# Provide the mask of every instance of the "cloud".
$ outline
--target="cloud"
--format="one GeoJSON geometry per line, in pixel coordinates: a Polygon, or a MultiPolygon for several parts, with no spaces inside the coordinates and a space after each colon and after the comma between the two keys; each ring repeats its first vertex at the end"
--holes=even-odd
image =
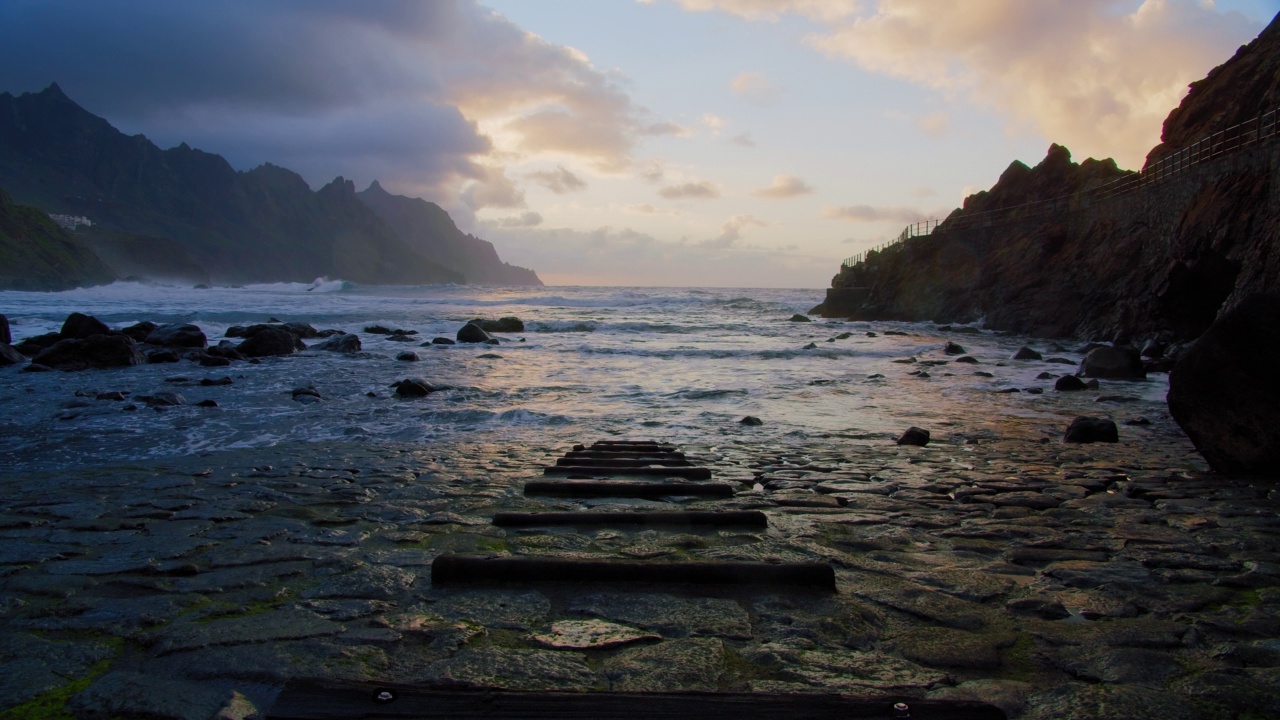
{"type": "Polygon", "coordinates": [[[724,119],[712,113],[704,113],[700,120],[701,124],[710,130],[713,137],[718,136],[720,132],[729,122],[724,119]]]}
{"type": "Polygon", "coordinates": [[[963,3],[939,3],[932,0],[878,0],[871,11],[829,23],[826,31],[809,39],[815,47],[834,57],[846,58],[869,70],[961,96],[1007,115],[1012,126],[1026,125],[1071,148],[1077,156],[1115,156],[1123,166],[1136,167],[1158,140],[1163,118],[1180,100],[1189,84],[1232,53],[1241,39],[1256,34],[1256,25],[1239,14],[1215,12],[1212,4],[1182,0],[1144,0],[1137,4],[1115,0],[975,0],[963,3]]]}
{"type": "Polygon", "coordinates": [[[949,115],[943,111],[938,111],[917,119],[916,123],[919,128],[928,135],[935,137],[940,137],[944,135],[948,132],[950,125],[949,115]]]}
{"type": "Polygon", "coordinates": [[[543,221],[543,217],[538,212],[528,211],[519,216],[503,218],[498,221],[501,226],[506,228],[529,227],[534,227],[540,225],[543,221]]]}
{"type": "Polygon", "coordinates": [[[756,143],[750,132],[744,132],[731,138],[730,143],[744,147],[752,148],[756,147],[756,143]]]}
{"type": "Polygon", "coordinates": [[[721,233],[717,237],[709,239],[698,244],[702,247],[716,249],[725,249],[733,247],[741,238],[744,230],[749,227],[767,227],[768,223],[760,220],[749,214],[733,216],[722,225],[721,233]]]}
{"type": "Polygon", "coordinates": [[[764,75],[758,72],[743,72],[733,78],[730,83],[731,91],[739,98],[746,102],[758,105],[770,105],[776,102],[782,94],[782,89],[774,84],[764,75]]]}
{"type": "MultiPolygon", "coordinates": [[[[762,20],[776,22],[784,15],[790,13],[805,16],[815,20],[834,21],[853,14],[859,6],[858,0],[676,0],[685,10],[693,12],[721,11],[751,20],[762,20]]],[[[641,0],[645,4],[652,4],[652,0],[641,0]]]]}
{"type": "Polygon", "coordinates": [[[538,171],[529,173],[525,176],[557,194],[564,194],[570,192],[584,190],[587,186],[586,182],[573,173],[562,166],[557,166],[555,171],[538,171]]]}
{"type": "Polygon", "coordinates": [[[754,190],[751,195],[773,199],[784,199],[812,193],[814,189],[798,177],[786,174],[779,174],[774,177],[771,186],[754,190]]]}
{"type": "Polygon", "coordinates": [[[135,0],[104,3],[93,0],[8,0],[0,4],[0,90],[38,90],[55,80],[75,100],[128,133],[143,133],[164,147],[184,142],[225,156],[241,170],[269,160],[297,170],[314,186],[340,174],[363,183],[376,178],[395,191],[422,194],[451,208],[495,202],[502,207],[518,199],[518,189],[493,187],[493,167],[537,156],[571,157],[607,172],[629,168],[636,145],[645,137],[683,132],[632,102],[619,75],[597,69],[580,51],[543,40],[472,0],[434,0],[430,2],[304,0],[221,0],[216,3],[175,3],[135,0]]]}
{"type": "Polygon", "coordinates": [[[826,206],[823,210],[823,217],[831,219],[839,219],[857,222],[875,222],[890,221],[908,223],[918,222],[929,218],[926,214],[918,209],[898,206],[849,205],[851,206],[826,206]]]}
{"type": "Polygon", "coordinates": [[[712,199],[721,196],[718,187],[709,181],[698,181],[663,187],[657,193],[665,199],[712,199]]]}

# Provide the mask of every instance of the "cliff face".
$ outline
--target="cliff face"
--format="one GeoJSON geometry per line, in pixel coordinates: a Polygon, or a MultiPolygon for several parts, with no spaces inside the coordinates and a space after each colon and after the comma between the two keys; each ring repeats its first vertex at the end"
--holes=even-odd
{"type": "MultiPolygon", "coordinates": [[[[435,238],[418,236],[409,241],[357,196],[352,183],[340,177],[315,193],[295,172],[267,164],[246,172],[237,172],[221,157],[182,145],[163,151],[142,136],[125,136],[104,120],[80,108],[54,85],[41,92],[21,95],[0,94],[0,187],[6,187],[17,201],[51,212],[87,216],[110,242],[104,246],[103,258],[118,265],[117,274],[156,277],[206,277],[221,282],[310,281],[322,275],[366,283],[422,284],[467,282],[467,274],[429,251],[435,238]],[[183,257],[176,265],[167,260],[176,246],[183,257]]],[[[494,253],[469,265],[472,274],[491,267],[500,272],[508,268],[494,253]]]]}
{"type": "MultiPolygon", "coordinates": [[[[860,268],[843,270],[834,280],[828,303],[814,309],[827,316],[956,322],[984,319],[990,327],[1037,335],[1110,337],[1117,333],[1185,339],[1200,335],[1219,314],[1250,294],[1280,288],[1280,252],[1273,251],[1280,228],[1280,140],[1221,156],[1128,194],[1110,198],[1089,190],[1127,175],[1110,160],[1074,164],[1065,148],[1054,145],[1034,169],[1014,162],[990,191],[970,196],[933,235],[912,239],[873,256],[860,268]]],[[[1165,123],[1164,143],[1151,153],[1153,158],[1189,145],[1208,134],[1258,115],[1260,105],[1275,108],[1280,64],[1280,33],[1275,22],[1262,35],[1199,84],[1165,123]]]]}

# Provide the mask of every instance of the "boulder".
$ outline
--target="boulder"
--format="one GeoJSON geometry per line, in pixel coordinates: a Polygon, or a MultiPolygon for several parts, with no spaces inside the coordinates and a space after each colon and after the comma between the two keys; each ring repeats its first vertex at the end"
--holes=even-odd
{"type": "Polygon", "coordinates": [[[387,335],[391,333],[391,329],[380,325],[371,325],[373,326],[368,326],[363,329],[364,333],[373,334],[387,335]]]}
{"type": "Polygon", "coordinates": [[[1143,345],[1140,351],[1141,358],[1159,358],[1163,356],[1164,350],[1164,345],[1156,338],[1149,338],[1143,345]]]}
{"type": "Polygon", "coordinates": [[[206,354],[201,356],[197,362],[203,367],[225,367],[231,364],[231,359],[224,357],[206,354]]]}
{"type": "Polygon", "coordinates": [[[1063,439],[1063,443],[1083,443],[1106,442],[1113,443],[1118,442],[1118,430],[1115,422],[1107,418],[1102,418],[1086,416],[1079,416],[1072,421],[1065,433],[1063,439]]]}
{"type": "Polygon", "coordinates": [[[13,365],[27,362],[28,358],[7,343],[0,342],[0,366],[13,365]]]}
{"type": "Polygon", "coordinates": [[[956,343],[948,341],[944,347],[945,354],[950,355],[964,355],[967,351],[963,347],[956,343]]]}
{"type": "Polygon", "coordinates": [[[1055,391],[1081,391],[1087,389],[1086,383],[1076,376],[1072,375],[1067,375],[1059,378],[1055,383],[1055,391]]]}
{"type": "Polygon", "coordinates": [[[1126,346],[1102,346],[1091,349],[1081,362],[1077,374],[1086,377],[1110,379],[1142,379],[1146,376],[1142,360],[1137,350],[1126,346]]]}
{"type": "Polygon", "coordinates": [[[505,333],[518,332],[524,332],[525,326],[522,320],[513,316],[507,316],[496,320],[488,319],[476,319],[471,322],[478,325],[487,332],[501,332],[505,333]]]}
{"type": "Polygon", "coordinates": [[[926,446],[930,439],[930,432],[920,428],[912,426],[906,430],[900,438],[896,442],[900,445],[926,446]]]}
{"type": "Polygon", "coordinates": [[[127,327],[120,330],[120,332],[131,338],[136,342],[140,343],[145,342],[147,338],[158,326],[155,322],[143,321],[127,327]]]}
{"type": "Polygon", "coordinates": [[[65,339],[44,350],[33,358],[34,363],[61,370],[80,370],[92,368],[122,367],[143,364],[147,361],[136,346],[133,340],[123,335],[106,335],[98,334],[85,339],[65,339]]]}
{"type": "Polygon", "coordinates": [[[188,348],[203,348],[207,346],[207,338],[204,332],[196,325],[175,323],[158,326],[146,336],[145,343],[165,347],[188,348]]]}
{"type": "Polygon", "coordinates": [[[206,353],[209,356],[223,358],[230,360],[247,360],[247,357],[240,353],[236,346],[229,341],[223,339],[218,345],[207,348],[206,353]]]}
{"type": "Polygon", "coordinates": [[[239,352],[248,357],[259,357],[288,355],[307,348],[302,341],[290,332],[274,327],[268,326],[256,331],[245,339],[237,348],[239,352]]]}
{"type": "Polygon", "coordinates": [[[63,339],[60,333],[54,332],[27,338],[13,345],[15,349],[27,357],[32,357],[38,354],[42,351],[52,346],[63,339]]]}
{"type": "Polygon", "coordinates": [[[763,425],[763,421],[758,417],[749,415],[744,417],[739,421],[741,425],[754,426],[759,426],[763,425]]]}
{"type": "Polygon", "coordinates": [[[1280,397],[1280,377],[1270,365],[1270,360],[1280,355],[1280,294],[1248,296],[1236,307],[1226,312],[1183,354],[1170,375],[1167,401],[1171,415],[1215,471],[1236,474],[1275,474],[1280,468],[1280,407],[1275,400],[1280,397]]]}
{"type": "Polygon", "coordinates": [[[1041,360],[1043,356],[1038,352],[1026,346],[1022,346],[1012,357],[1013,360],[1041,360]]]}
{"type": "Polygon", "coordinates": [[[60,334],[63,339],[84,339],[94,335],[105,335],[111,332],[110,328],[104,323],[94,317],[77,312],[73,312],[67,317],[61,329],[60,334]]]}
{"type": "Polygon", "coordinates": [[[788,321],[795,322],[812,322],[812,319],[802,314],[794,314],[788,321]]]}
{"type": "Polygon", "coordinates": [[[145,401],[148,407],[163,407],[185,405],[187,402],[184,396],[179,393],[170,391],[162,391],[146,397],[138,398],[145,401]]]}
{"type": "Polygon", "coordinates": [[[12,344],[12,339],[9,322],[6,316],[0,313],[0,343],[7,345],[12,344]]]}
{"type": "Polygon", "coordinates": [[[424,397],[435,391],[436,389],[422,379],[405,379],[394,384],[395,392],[397,396],[410,398],[417,397],[424,397]]]}
{"type": "Polygon", "coordinates": [[[457,341],[464,343],[477,343],[488,342],[493,338],[481,327],[473,323],[469,323],[457,331],[457,341]]]}
{"type": "Polygon", "coordinates": [[[287,322],[279,325],[279,328],[287,331],[301,339],[313,339],[319,337],[320,333],[314,327],[307,323],[297,322],[287,322]]]}
{"type": "Polygon", "coordinates": [[[395,359],[399,361],[410,362],[415,362],[420,360],[421,358],[415,351],[402,351],[395,356],[395,359]]]}
{"type": "Polygon", "coordinates": [[[170,349],[152,350],[146,354],[146,362],[150,364],[167,363],[174,363],[180,360],[179,355],[174,351],[170,349]]]}
{"type": "Polygon", "coordinates": [[[353,333],[349,334],[345,333],[331,336],[323,342],[316,345],[311,349],[348,354],[356,353],[362,351],[362,344],[358,335],[353,333]]]}
{"type": "Polygon", "coordinates": [[[431,340],[430,343],[425,343],[432,345],[455,345],[456,341],[448,338],[442,337],[436,337],[431,340]]]}

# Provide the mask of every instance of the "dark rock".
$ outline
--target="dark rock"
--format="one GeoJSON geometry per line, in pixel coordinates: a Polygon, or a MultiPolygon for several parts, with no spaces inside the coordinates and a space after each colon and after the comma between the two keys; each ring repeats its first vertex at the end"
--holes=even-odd
{"type": "Polygon", "coordinates": [[[27,357],[33,357],[45,349],[51,347],[55,344],[63,339],[59,333],[55,332],[23,339],[14,345],[15,349],[27,357]]]}
{"type": "Polygon", "coordinates": [[[289,322],[280,324],[280,329],[286,330],[301,339],[313,339],[319,337],[320,334],[314,327],[307,323],[297,322],[289,322]]]}
{"type": "Polygon", "coordinates": [[[77,312],[73,312],[66,318],[60,332],[61,337],[65,339],[85,339],[94,335],[108,335],[111,331],[107,325],[96,318],[77,312]]]}
{"type": "Polygon", "coordinates": [[[287,355],[302,350],[306,347],[298,337],[287,331],[269,326],[255,332],[236,348],[247,357],[259,357],[287,355]]]}
{"type": "Polygon", "coordinates": [[[872,338],[878,337],[878,336],[875,332],[869,331],[865,333],[866,338],[867,337],[872,338]]]}
{"type": "Polygon", "coordinates": [[[948,341],[944,347],[945,354],[950,355],[963,355],[967,352],[965,348],[954,342],[948,341]]]}
{"type": "Polygon", "coordinates": [[[478,319],[471,321],[478,325],[487,332],[501,332],[505,333],[516,332],[525,332],[525,326],[522,320],[513,316],[508,316],[494,320],[478,319]]]}
{"type": "Polygon", "coordinates": [[[1057,376],[1051,373],[1046,372],[1042,372],[1036,376],[1036,379],[1043,380],[1055,379],[1057,376]]]}
{"type": "Polygon", "coordinates": [[[795,314],[788,320],[794,322],[812,322],[812,319],[804,315],[800,314],[795,314]]]}
{"type": "Polygon", "coordinates": [[[372,334],[388,335],[392,332],[389,328],[379,325],[374,325],[363,328],[365,333],[372,334]]]}
{"type": "Polygon", "coordinates": [[[920,428],[912,426],[906,430],[896,442],[900,445],[926,446],[930,439],[930,432],[920,428]]]}
{"type": "Polygon", "coordinates": [[[27,362],[28,358],[10,345],[6,343],[0,342],[0,366],[19,364],[27,362]]]}
{"type": "Polygon", "coordinates": [[[109,391],[97,393],[96,398],[98,400],[115,401],[124,401],[126,398],[126,393],[119,391],[109,391]]]}
{"type": "Polygon", "coordinates": [[[223,340],[218,345],[207,348],[206,353],[209,356],[223,358],[230,360],[244,361],[248,359],[229,341],[223,340]]]}
{"type": "Polygon", "coordinates": [[[388,341],[395,342],[409,343],[414,341],[414,338],[412,334],[399,332],[395,332],[388,336],[388,341]]]}
{"type": "Polygon", "coordinates": [[[1148,418],[1140,416],[1124,420],[1124,424],[1134,426],[1146,426],[1151,424],[1151,422],[1148,418]]]}
{"type": "Polygon", "coordinates": [[[204,332],[197,326],[193,324],[167,324],[156,327],[145,339],[146,343],[165,347],[186,348],[203,348],[207,346],[207,338],[204,332]]]}
{"type": "Polygon", "coordinates": [[[166,363],[175,363],[179,361],[180,357],[175,351],[166,349],[156,350],[151,351],[146,354],[146,362],[151,364],[166,363]]]}
{"type": "Polygon", "coordinates": [[[231,365],[231,360],[225,357],[210,355],[204,355],[199,360],[199,364],[203,367],[223,367],[231,365]]]}
{"type": "Polygon", "coordinates": [[[120,332],[130,337],[136,342],[140,343],[144,342],[151,332],[155,330],[158,326],[155,322],[143,321],[127,327],[120,330],[120,332]]]}
{"type": "Polygon", "coordinates": [[[8,345],[12,343],[12,337],[9,322],[6,316],[0,313],[0,344],[8,345]]]}
{"type": "Polygon", "coordinates": [[[1087,384],[1078,377],[1074,375],[1066,375],[1058,379],[1055,383],[1055,391],[1081,391],[1087,389],[1087,384]]]}
{"type": "Polygon", "coordinates": [[[1111,419],[1086,416],[1081,416],[1074,419],[1064,434],[1063,442],[1070,443],[1118,442],[1118,430],[1116,424],[1111,419]]]}
{"type": "Polygon", "coordinates": [[[200,386],[208,387],[213,386],[226,386],[234,384],[232,378],[226,376],[217,379],[209,378],[204,378],[200,380],[200,386]]]}
{"type": "Polygon", "coordinates": [[[1252,295],[1217,320],[1184,355],[1172,371],[1167,399],[1171,415],[1215,471],[1236,474],[1274,474],[1280,467],[1280,408],[1275,401],[1280,395],[1280,377],[1266,360],[1280,356],[1280,294],[1252,295]]]}
{"type": "Polygon", "coordinates": [[[404,351],[396,354],[396,360],[407,362],[415,362],[420,360],[421,358],[416,352],[410,351],[404,351]]]}
{"type": "Polygon", "coordinates": [[[1038,352],[1026,346],[1022,346],[1012,357],[1013,360],[1041,360],[1043,356],[1038,352]]]}
{"type": "Polygon", "coordinates": [[[292,399],[296,401],[324,400],[319,391],[313,386],[306,387],[294,388],[291,392],[292,399]]]}
{"type": "Polygon", "coordinates": [[[1140,352],[1141,357],[1146,358],[1159,358],[1163,356],[1164,346],[1157,338],[1149,338],[1143,345],[1140,352]]]}
{"type": "Polygon", "coordinates": [[[957,363],[976,364],[980,364],[978,360],[972,356],[966,355],[958,357],[953,361],[957,363]]]}
{"type": "Polygon", "coordinates": [[[406,379],[394,384],[395,394],[401,397],[425,397],[436,390],[433,386],[420,379],[406,379]]]}
{"type": "Polygon", "coordinates": [[[456,341],[448,338],[442,337],[436,337],[431,340],[428,344],[433,345],[457,345],[456,341]]]}
{"type": "Polygon", "coordinates": [[[739,421],[741,425],[754,426],[759,426],[763,425],[763,421],[759,417],[753,416],[745,416],[739,421]]]}
{"type": "Polygon", "coordinates": [[[817,349],[817,345],[816,344],[811,342],[803,347],[802,349],[806,350],[810,350],[817,349]]]}
{"type": "Polygon", "coordinates": [[[195,404],[199,407],[208,408],[214,408],[218,407],[218,403],[214,400],[210,399],[204,399],[195,404]]]}
{"type": "Polygon", "coordinates": [[[476,343],[487,342],[493,338],[481,327],[473,323],[468,323],[457,331],[457,341],[464,343],[476,343]]]}
{"type": "Polygon", "coordinates": [[[48,372],[54,369],[42,364],[31,362],[22,368],[22,372],[48,372]]]}
{"type": "Polygon", "coordinates": [[[123,335],[93,335],[86,339],[66,339],[59,342],[43,351],[32,360],[35,363],[62,370],[79,370],[93,368],[121,367],[144,364],[146,360],[131,339],[123,335]]]}
{"type": "Polygon", "coordinates": [[[983,371],[976,371],[972,374],[975,376],[987,378],[994,378],[994,375],[992,373],[983,371]]]}
{"type": "Polygon", "coordinates": [[[1145,379],[1145,372],[1141,358],[1135,349],[1128,347],[1100,346],[1090,351],[1082,361],[1077,374],[1087,377],[1117,379],[1145,379]]]}
{"type": "Polygon", "coordinates": [[[328,338],[337,335],[346,334],[345,331],[334,328],[330,328],[317,331],[316,336],[318,338],[328,338]]]}
{"type": "Polygon", "coordinates": [[[357,334],[344,334],[333,335],[323,342],[313,346],[312,349],[349,354],[360,352],[362,349],[362,344],[357,334]]]}
{"type": "Polygon", "coordinates": [[[145,401],[148,407],[161,407],[185,405],[186,401],[185,397],[178,393],[170,391],[161,391],[150,396],[138,398],[145,401]]]}

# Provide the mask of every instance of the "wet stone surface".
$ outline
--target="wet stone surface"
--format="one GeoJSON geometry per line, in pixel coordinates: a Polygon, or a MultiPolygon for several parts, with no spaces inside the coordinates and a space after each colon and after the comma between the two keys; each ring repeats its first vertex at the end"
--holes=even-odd
{"type": "Polygon", "coordinates": [[[1280,713],[1280,500],[1270,484],[1210,476],[1183,437],[1158,424],[1140,442],[1079,446],[936,429],[928,447],[897,446],[891,438],[811,438],[772,444],[737,437],[682,448],[723,481],[737,479],[736,497],[715,501],[525,498],[520,487],[569,446],[439,444],[430,448],[336,444],[321,458],[314,447],[206,455],[154,466],[101,468],[77,477],[0,476],[0,704],[7,709],[76,684],[65,708],[81,717],[210,718],[217,714],[264,712],[289,677],[315,677],[402,682],[451,681],[522,690],[740,690],[967,699],[994,703],[1012,718],[1262,718],[1280,713]],[[837,593],[798,593],[776,588],[692,591],[680,587],[554,585],[441,588],[431,583],[431,561],[447,551],[600,559],[821,561],[836,569],[837,593]],[[487,520],[499,512],[579,510],[763,509],[769,528],[495,528],[487,520]]]}

